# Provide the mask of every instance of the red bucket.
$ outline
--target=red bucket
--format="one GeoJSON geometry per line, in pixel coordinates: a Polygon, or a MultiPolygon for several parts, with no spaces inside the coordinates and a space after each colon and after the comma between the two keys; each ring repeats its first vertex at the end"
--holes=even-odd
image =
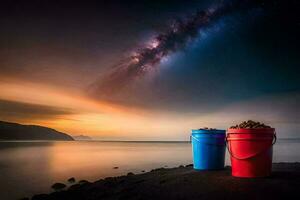
{"type": "Polygon", "coordinates": [[[226,143],[227,141],[227,147],[231,157],[232,175],[236,177],[265,177],[271,175],[273,146],[276,141],[275,129],[270,128],[258,129],[228,129],[227,132],[226,143]]]}

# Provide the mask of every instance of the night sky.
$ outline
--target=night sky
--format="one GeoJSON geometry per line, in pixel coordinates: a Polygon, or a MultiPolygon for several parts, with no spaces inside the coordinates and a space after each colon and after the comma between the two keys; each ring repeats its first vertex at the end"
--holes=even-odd
{"type": "Polygon", "coordinates": [[[205,126],[220,128],[226,128],[242,120],[260,120],[275,127],[280,137],[298,137],[300,113],[300,59],[299,54],[300,18],[298,1],[246,1],[225,0],[205,1],[175,1],[167,0],[162,2],[153,0],[123,1],[92,1],[77,3],[70,1],[9,1],[0,5],[0,120],[49,126],[74,135],[79,134],[89,135],[101,139],[169,140],[184,140],[188,138],[190,129],[205,126]]]}

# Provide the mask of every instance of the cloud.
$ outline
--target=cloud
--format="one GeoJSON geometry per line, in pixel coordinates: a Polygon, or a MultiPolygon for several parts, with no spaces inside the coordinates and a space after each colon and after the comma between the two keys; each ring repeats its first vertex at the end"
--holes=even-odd
{"type": "Polygon", "coordinates": [[[35,104],[19,102],[16,101],[0,100],[0,118],[1,120],[12,121],[23,121],[42,120],[47,119],[45,120],[63,118],[67,115],[75,114],[75,112],[71,110],[71,109],[58,107],[50,106],[35,104]]]}
{"type": "Polygon", "coordinates": [[[300,117],[300,109],[299,105],[300,97],[300,92],[287,92],[285,93],[281,93],[270,95],[266,95],[259,97],[238,102],[235,102],[229,105],[227,105],[215,112],[208,113],[195,119],[195,121],[204,122],[214,124],[220,127],[225,128],[231,125],[236,124],[242,121],[251,119],[253,120],[260,121],[275,127],[279,124],[285,124],[291,126],[298,126],[300,117]]]}

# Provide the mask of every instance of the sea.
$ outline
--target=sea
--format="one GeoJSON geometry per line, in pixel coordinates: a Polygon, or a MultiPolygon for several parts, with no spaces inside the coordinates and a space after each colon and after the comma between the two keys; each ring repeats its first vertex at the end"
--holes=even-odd
{"type": "MultiPolygon", "coordinates": [[[[82,180],[95,181],[105,177],[125,175],[130,172],[137,174],[149,171],[152,169],[161,167],[170,168],[192,163],[192,150],[190,142],[138,142],[118,141],[111,142],[105,141],[0,141],[0,200],[15,200],[41,193],[48,193],[52,191],[51,185],[57,182],[61,182],[68,185],[68,179],[74,177],[77,181],[82,180]]],[[[300,162],[300,139],[279,139],[274,146],[273,153],[273,162],[300,162]]],[[[226,154],[226,165],[230,165],[229,156],[226,154]]]]}

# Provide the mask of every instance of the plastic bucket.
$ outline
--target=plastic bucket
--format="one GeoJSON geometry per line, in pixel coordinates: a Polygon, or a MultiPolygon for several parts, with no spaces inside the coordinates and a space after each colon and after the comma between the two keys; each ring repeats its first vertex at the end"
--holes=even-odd
{"type": "Polygon", "coordinates": [[[225,142],[226,131],[224,130],[205,130],[199,129],[201,130],[192,130],[191,138],[193,153],[193,163],[194,169],[200,170],[204,170],[223,169],[224,167],[225,155],[225,151],[226,147],[225,142]]]}
{"type": "Polygon", "coordinates": [[[265,177],[271,175],[273,145],[275,144],[276,138],[275,129],[271,128],[267,128],[265,129],[228,129],[227,134],[226,141],[228,150],[231,157],[232,175],[236,177],[265,177]]]}

